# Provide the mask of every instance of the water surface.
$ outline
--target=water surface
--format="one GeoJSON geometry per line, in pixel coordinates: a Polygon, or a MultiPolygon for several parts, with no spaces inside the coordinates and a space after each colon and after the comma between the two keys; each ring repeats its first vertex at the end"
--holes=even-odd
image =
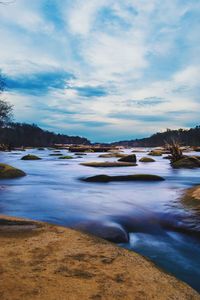
{"type": "MultiPolygon", "coordinates": [[[[200,170],[173,170],[170,166],[169,161],[160,157],[153,157],[157,161],[153,163],[142,163],[138,162],[138,166],[134,167],[106,168],[93,168],[79,165],[84,161],[111,161],[115,158],[102,159],[95,153],[90,153],[85,156],[71,160],[61,160],[56,157],[49,156],[52,151],[27,150],[26,152],[0,152],[0,161],[10,164],[25,171],[28,176],[18,179],[0,181],[0,213],[13,216],[29,218],[74,227],[81,223],[88,222],[115,222],[124,226],[130,233],[130,243],[121,246],[131,249],[148,257],[165,270],[188,283],[200,292],[200,239],[196,236],[175,230],[176,227],[195,231],[199,230],[200,218],[190,209],[184,208],[180,201],[180,197],[185,189],[200,183],[200,170]],[[137,182],[88,183],[78,180],[82,177],[100,174],[116,175],[121,174],[138,174],[138,173],[159,175],[164,177],[166,181],[149,183],[137,182]],[[29,153],[39,155],[43,159],[39,161],[25,161],[19,160],[22,156],[29,153]]],[[[145,157],[147,153],[139,152],[136,158],[145,157]]],[[[68,155],[67,150],[61,150],[63,154],[68,155]]],[[[130,149],[125,151],[129,153],[130,149]]]]}

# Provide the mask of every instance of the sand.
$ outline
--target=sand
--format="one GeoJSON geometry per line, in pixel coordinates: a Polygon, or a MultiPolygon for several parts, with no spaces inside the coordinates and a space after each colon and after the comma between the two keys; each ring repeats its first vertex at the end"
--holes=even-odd
{"type": "Polygon", "coordinates": [[[96,300],[103,299],[124,299],[128,300],[163,299],[178,299],[182,300],[187,299],[200,299],[200,295],[187,285],[160,270],[152,263],[136,253],[120,248],[113,244],[92,236],[69,229],[52,225],[17,219],[0,216],[0,300],[29,300],[33,299],[48,300],[80,300],[91,299],[96,300]]]}

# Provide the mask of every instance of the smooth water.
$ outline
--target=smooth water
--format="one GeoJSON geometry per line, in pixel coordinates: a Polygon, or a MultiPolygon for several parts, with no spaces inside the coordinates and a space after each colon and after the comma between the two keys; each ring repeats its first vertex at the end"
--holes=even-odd
{"type": "MultiPolygon", "coordinates": [[[[66,226],[76,227],[80,224],[86,222],[104,222],[111,221],[123,225],[130,233],[130,243],[121,246],[131,249],[148,257],[159,266],[191,285],[191,286],[200,292],[200,240],[198,236],[186,233],[185,229],[196,231],[200,231],[200,217],[193,211],[184,207],[180,201],[181,193],[187,188],[200,183],[200,170],[190,170],[184,169],[175,171],[171,168],[168,160],[161,157],[153,157],[157,161],[153,163],[142,163],[138,162],[138,166],[134,167],[106,168],[93,168],[79,165],[84,161],[113,161],[115,158],[98,158],[99,153],[90,153],[85,156],[71,160],[63,160],[49,155],[52,151],[27,150],[26,152],[15,151],[11,152],[0,152],[0,162],[8,163],[25,171],[28,176],[18,179],[0,181],[0,213],[3,214],[45,221],[66,226]],[[80,177],[102,174],[114,175],[119,174],[137,174],[139,173],[156,174],[164,177],[166,181],[149,183],[141,182],[88,183],[80,181],[80,177]],[[22,156],[29,153],[36,154],[43,159],[39,161],[25,161],[19,160],[22,156]],[[175,229],[184,227],[184,231],[175,229]]],[[[138,159],[147,153],[140,152],[136,154],[138,159]]],[[[61,150],[63,154],[68,155],[67,150],[61,150]]],[[[130,149],[125,151],[129,153],[130,149]]]]}

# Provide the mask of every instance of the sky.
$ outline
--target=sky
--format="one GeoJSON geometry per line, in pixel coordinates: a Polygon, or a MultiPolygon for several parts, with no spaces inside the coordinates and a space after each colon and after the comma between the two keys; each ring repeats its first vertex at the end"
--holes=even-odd
{"type": "Polygon", "coordinates": [[[15,121],[33,123],[45,129],[70,135],[77,135],[86,137],[93,141],[107,142],[145,137],[159,131],[163,131],[167,128],[189,128],[200,124],[199,120],[200,104],[200,1],[196,0],[65,0],[3,0],[10,2],[6,5],[0,4],[0,69],[6,80],[7,87],[4,98],[14,105],[15,121]]]}

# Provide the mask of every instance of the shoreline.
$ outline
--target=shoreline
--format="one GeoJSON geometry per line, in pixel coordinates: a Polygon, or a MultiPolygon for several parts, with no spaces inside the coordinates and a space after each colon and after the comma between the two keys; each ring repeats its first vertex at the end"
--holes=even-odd
{"type": "Polygon", "coordinates": [[[51,224],[0,215],[0,239],[1,243],[0,252],[0,297],[2,300],[7,299],[15,300],[20,299],[28,300],[35,299],[39,300],[70,299],[74,300],[79,299],[132,299],[162,299],[200,299],[200,295],[188,285],[161,270],[146,258],[132,251],[121,248],[116,245],[91,235],[67,228],[51,224]]]}

